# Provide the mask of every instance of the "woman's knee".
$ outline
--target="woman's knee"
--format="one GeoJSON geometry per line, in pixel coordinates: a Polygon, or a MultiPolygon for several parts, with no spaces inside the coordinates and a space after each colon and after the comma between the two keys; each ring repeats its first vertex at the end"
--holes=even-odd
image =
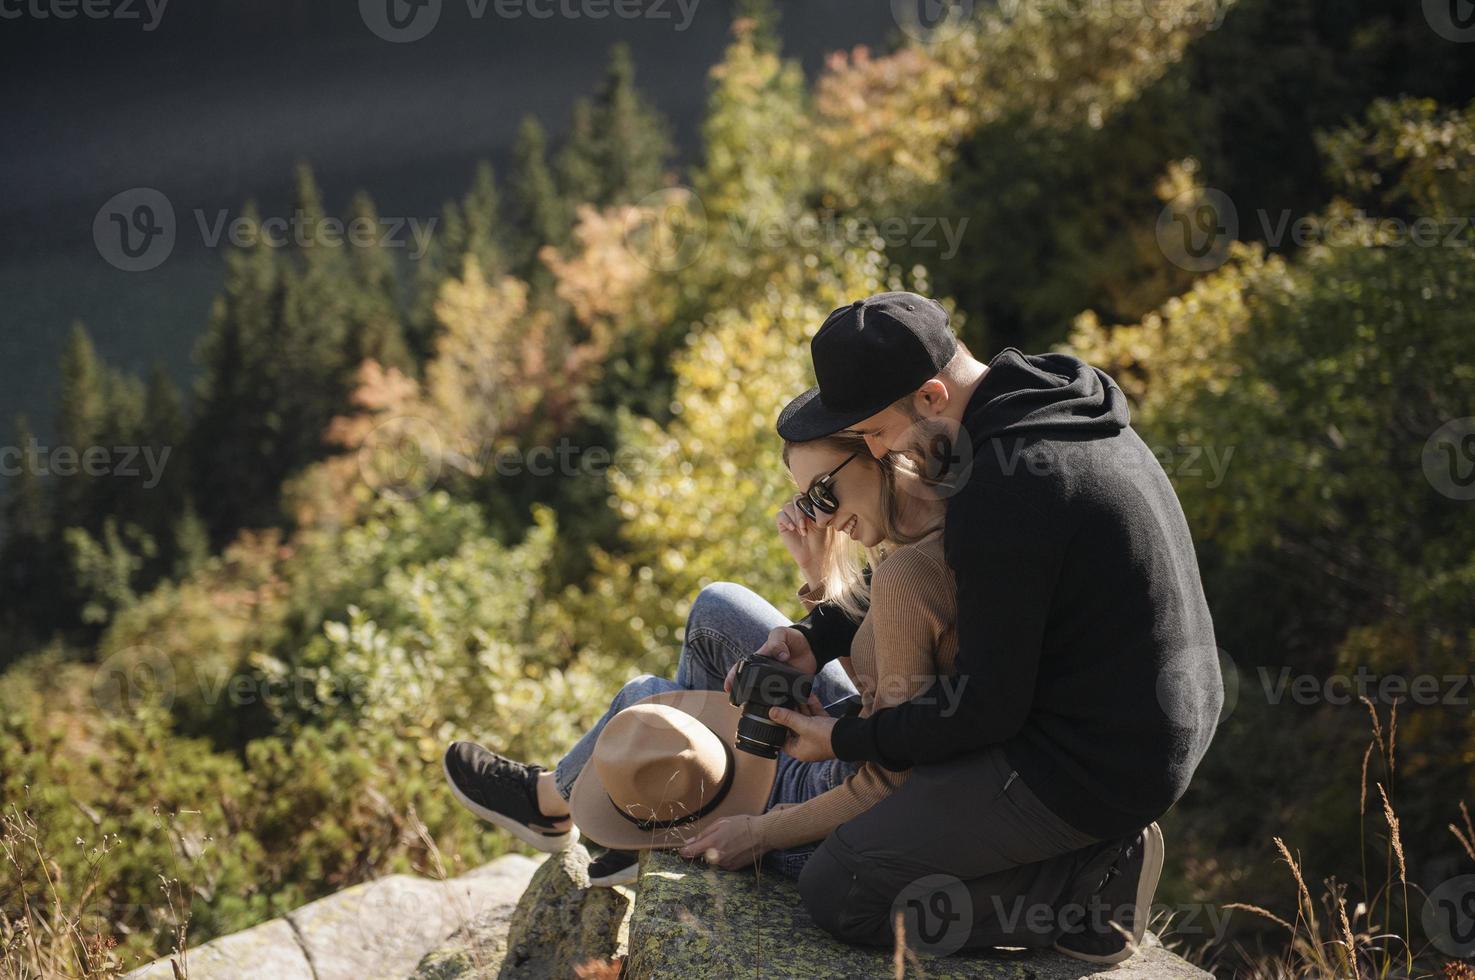
{"type": "Polygon", "coordinates": [[[751,595],[751,590],[733,582],[714,582],[702,588],[693,602],[689,611],[687,621],[689,629],[702,623],[721,617],[727,612],[740,605],[747,596],[751,595]]]}
{"type": "Polygon", "coordinates": [[[652,695],[672,690],[679,689],[679,685],[669,679],[649,674],[642,674],[626,682],[615,697],[614,703],[622,709],[638,702],[652,695]]]}

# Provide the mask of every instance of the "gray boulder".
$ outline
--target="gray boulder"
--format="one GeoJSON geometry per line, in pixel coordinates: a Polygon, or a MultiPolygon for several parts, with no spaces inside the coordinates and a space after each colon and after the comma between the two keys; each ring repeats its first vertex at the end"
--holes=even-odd
{"type": "MultiPolygon", "coordinates": [[[[406,875],[394,875],[357,885],[294,910],[286,916],[211,942],[188,951],[187,972],[191,980],[231,980],[269,976],[277,980],[359,980],[369,977],[405,977],[426,953],[469,922],[500,909],[511,911],[539,863],[521,855],[508,855],[457,879],[437,881],[406,875]]],[[[168,957],[129,973],[127,980],[173,980],[174,972],[168,957]]]]}

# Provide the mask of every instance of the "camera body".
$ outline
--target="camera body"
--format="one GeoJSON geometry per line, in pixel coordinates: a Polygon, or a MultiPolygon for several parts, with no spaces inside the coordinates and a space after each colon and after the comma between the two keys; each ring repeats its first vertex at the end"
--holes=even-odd
{"type": "Polygon", "coordinates": [[[743,710],[738,724],[735,745],[739,749],[764,758],[776,758],[789,733],[788,729],[768,719],[768,709],[774,706],[798,710],[807,702],[812,689],[813,677],[768,657],[749,655],[737,663],[729,701],[743,710]]]}

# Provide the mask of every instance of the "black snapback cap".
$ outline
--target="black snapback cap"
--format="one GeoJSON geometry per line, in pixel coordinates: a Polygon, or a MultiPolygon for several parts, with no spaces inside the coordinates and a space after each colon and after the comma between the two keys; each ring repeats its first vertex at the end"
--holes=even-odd
{"type": "Polygon", "coordinates": [[[794,442],[810,441],[844,430],[888,407],[938,374],[953,357],[958,347],[945,309],[935,301],[910,292],[888,292],[872,296],[833,311],[810,343],[817,385],[791,401],[780,414],[777,425],[779,436],[794,442]]]}

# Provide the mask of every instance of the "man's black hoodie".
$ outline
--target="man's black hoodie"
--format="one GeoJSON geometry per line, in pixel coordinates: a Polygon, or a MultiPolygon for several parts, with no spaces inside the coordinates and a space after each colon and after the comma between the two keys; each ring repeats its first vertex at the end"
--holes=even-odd
{"type": "MultiPolygon", "coordinates": [[[[838,758],[904,769],[999,745],[1026,784],[1056,814],[1084,832],[1104,838],[1132,833],[1163,814],[1183,793],[1215,730],[1223,696],[1217,648],[1189,531],[1174,490],[1154,455],[1130,426],[1126,397],[1108,375],[1067,354],[1028,356],[1009,348],[995,357],[964,411],[963,426],[972,446],[972,469],[948,502],[944,538],[946,559],[956,575],[959,647],[954,675],[937,681],[915,699],[865,718],[840,719],[831,740],[838,758]]],[[[856,625],[834,610],[822,606],[802,624],[821,663],[846,654],[856,625]]]]}

